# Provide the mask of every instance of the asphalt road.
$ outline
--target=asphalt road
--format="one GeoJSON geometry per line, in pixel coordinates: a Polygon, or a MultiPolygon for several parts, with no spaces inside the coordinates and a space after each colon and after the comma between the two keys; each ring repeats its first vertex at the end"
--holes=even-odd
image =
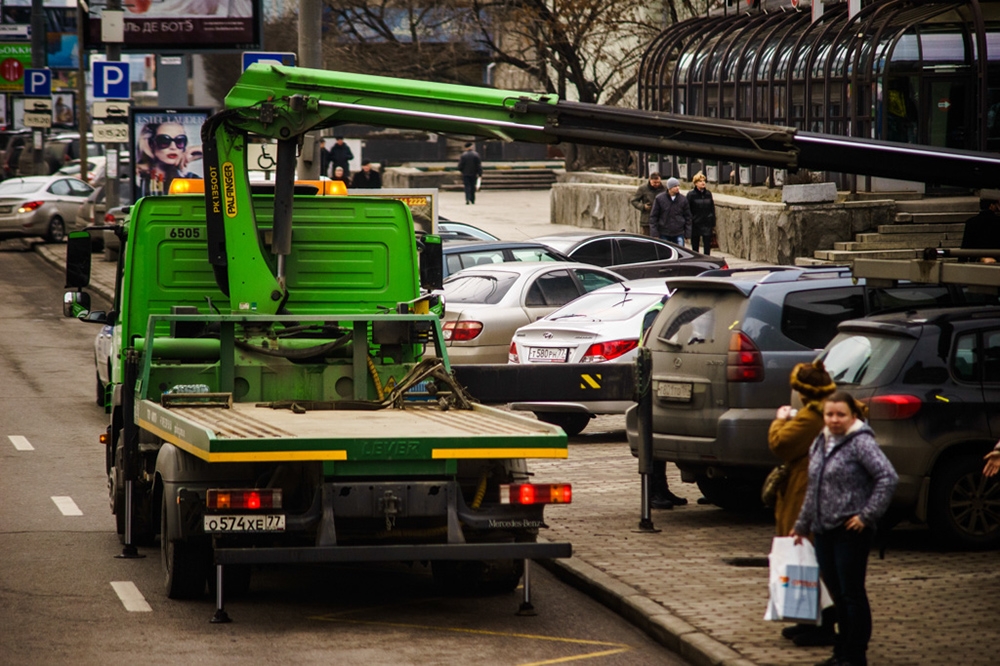
{"type": "Polygon", "coordinates": [[[143,549],[144,560],[115,559],[121,551],[108,506],[99,436],[107,417],[94,403],[93,339],[98,327],[61,317],[62,277],[34,254],[6,244],[0,248],[0,309],[4,314],[0,328],[0,664],[18,664],[179,663],[506,664],[590,663],[599,664],[685,664],[606,608],[533,567],[534,618],[515,615],[521,593],[479,598],[440,596],[427,569],[417,566],[264,567],[256,571],[249,595],[226,603],[233,624],[210,625],[214,604],[210,598],[189,602],[168,601],[163,593],[158,549],[143,549]]]}

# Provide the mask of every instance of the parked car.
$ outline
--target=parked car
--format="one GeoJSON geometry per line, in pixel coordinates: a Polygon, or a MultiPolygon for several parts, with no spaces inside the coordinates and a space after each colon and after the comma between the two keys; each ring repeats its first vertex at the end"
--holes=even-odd
{"type": "Polygon", "coordinates": [[[73,222],[80,206],[94,189],[76,177],[56,176],[15,177],[0,182],[0,239],[20,237],[44,237],[47,242],[61,242],[65,237],[68,221],[73,222]]]}
{"type": "MultiPolygon", "coordinates": [[[[677,289],[654,322],[646,343],[652,352],[654,458],[673,462],[680,468],[683,481],[697,483],[707,500],[730,509],[758,504],[763,478],[778,462],[767,446],[767,432],[777,407],[790,402],[789,373],[796,363],[812,361],[836,334],[838,323],[878,312],[968,302],[981,297],[952,286],[905,284],[895,287],[866,287],[864,280],[855,280],[846,267],[774,268],[718,271],[699,277],[667,280],[669,287],[677,289]]],[[[627,411],[626,426],[632,453],[637,451],[638,437],[635,409],[627,411]]]]}
{"type": "Polygon", "coordinates": [[[983,458],[1000,436],[1000,307],[965,307],[913,310],[841,323],[837,334],[820,356],[837,385],[869,405],[869,421],[880,445],[900,475],[892,509],[895,518],[915,518],[925,521],[943,546],[990,547],[1000,546],[1000,482],[982,477],[983,458]]]}
{"type": "MultiPolygon", "coordinates": [[[[87,182],[95,187],[99,184],[98,180],[103,180],[105,165],[105,156],[94,156],[87,159],[87,182]]],[[[73,176],[79,177],[80,173],[80,159],[75,159],[59,169],[55,172],[60,175],[73,176]]]]}
{"type": "Polygon", "coordinates": [[[459,222],[455,222],[439,216],[438,221],[438,232],[443,240],[482,240],[487,241],[500,239],[492,234],[469,224],[459,222]]]}
{"type": "MultiPolygon", "coordinates": [[[[80,138],[79,133],[65,133],[50,137],[45,143],[43,150],[44,160],[48,168],[48,173],[52,174],[73,161],[81,159],[80,138]]],[[[105,150],[105,145],[88,140],[87,145],[87,157],[104,156],[105,150]]]]}
{"type": "MultiPolygon", "coordinates": [[[[103,261],[117,261],[120,250],[120,239],[114,230],[108,229],[103,230],[103,261]]],[[[122,227],[128,219],[131,207],[131,205],[126,205],[113,208],[109,211],[105,213],[103,224],[122,227]]]]}
{"type": "Polygon", "coordinates": [[[583,263],[551,262],[514,262],[466,269],[449,277],[444,283],[446,311],[443,332],[451,363],[507,363],[512,334],[519,327],[548,314],[584,293],[625,280],[619,274],[583,263]]]}
{"type": "Polygon", "coordinates": [[[669,242],[645,236],[621,232],[596,234],[584,231],[533,238],[534,242],[542,243],[566,255],[572,260],[608,268],[630,279],[696,275],[707,270],[724,269],[727,265],[724,258],[699,254],[669,242]]]}
{"type": "Polygon", "coordinates": [[[442,251],[444,264],[443,269],[444,277],[468,267],[518,261],[570,261],[566,256],[542,244],[531,242],[501,241],[457,241],[444,243],[442,251]]]}
{"type": "MultiPolygon", "coordinates": [[[[665,280],[659,277],[610,285],[583,295],[541,319],[521,327],[515,331],[509,350],[509,363],[633,363],[637,355],[641,334],[658,311],[653,309],[666,300],[668,292],[665,280]]],[[[532,411],[541,420],[558,425],[570,436],[579,434],[591,419],[598,414],[623,414],[634,402],[630,401],[567,402],[555,400],[543,402],[517,402],[510,405],[511,409],[532,411]]]]}

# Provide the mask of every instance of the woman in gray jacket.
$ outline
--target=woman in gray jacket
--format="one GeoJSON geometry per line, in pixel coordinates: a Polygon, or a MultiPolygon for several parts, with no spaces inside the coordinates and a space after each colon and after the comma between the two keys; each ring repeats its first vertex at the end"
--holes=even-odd
{"type": "Polygon", "coordinates": [[[828,397],[824,404],[824,429],[814,442],[810,451],[809,480],[804,504],[791,534],[799,544],[803,537],[812,533],[821,575],[833,599],[837,612],[838,631],[832,658],[822,663],[831,666],[867,666],[866,652],[872,631],[871,611],[865,587],[867,562],[876,523],[887,510],[898,481],[897,473],[879,447],[871,429],[864,421],[860,406],[848,392],[838,391],[828,397]]]}

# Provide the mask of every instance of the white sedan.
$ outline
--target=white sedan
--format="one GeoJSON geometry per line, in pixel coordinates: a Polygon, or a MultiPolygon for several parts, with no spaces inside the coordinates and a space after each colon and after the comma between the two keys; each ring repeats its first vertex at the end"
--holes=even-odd
{"type": "Polygon", "coordinates": [[[516,329],[550,313],[581,295],[624,280],[620,275],[603,268],[578,263],[545,261],[491,264],[465,269],[449,277],[444,283],[445,305],[444,338],[451,364],[506,363],[512,335],[516,329]]]}
{"type": "MultiPolygon", "coordinates": [[[[642,333],[654,319],[660,305],[669,296],[664,278],[650,278],[613,285],[584,295],[540,320],[523,326],[516,331],[510,344],[509,363],[632,363],[636,358],[642,333]]],[[[571,436],[581,432],[593,416],[599,414],[623,414],[634,402],[625,401],[562,402],[514,402],[511,409],[533,411],[540,420],[559,425],[571,436]]]]}

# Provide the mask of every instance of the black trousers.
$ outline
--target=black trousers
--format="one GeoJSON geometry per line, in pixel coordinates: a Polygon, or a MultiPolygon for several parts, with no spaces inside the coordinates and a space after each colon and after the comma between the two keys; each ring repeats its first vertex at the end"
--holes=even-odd
{"type": "Polygon", "coordinates": [[[872,616],[865,585],[867,565],[874,530],[867,528],[861,532],[849,531],[844,526],[830,531],[814,534],[816,554],[822,577],[832,597],[837,613],[837,634],[833,656],[854,666],[867,666],[866,652],[872,633],[872,616]]]}
{"type": "Polygon", "coordinates": [[[463,182],[466,202],[474,204],[475,202],[477,176],[469,176],[463,175],[463,182]]]}
{"type": "Polygon", "coordinates": [[[712,232],[710,232],[706,235],[698,235],[693,232],[690,240],[691,242],[692,251],[699,252],[699,239],[701,243],[705,249],[701,252],[706,255],[710,255],[712,236],[712,232]]]}

